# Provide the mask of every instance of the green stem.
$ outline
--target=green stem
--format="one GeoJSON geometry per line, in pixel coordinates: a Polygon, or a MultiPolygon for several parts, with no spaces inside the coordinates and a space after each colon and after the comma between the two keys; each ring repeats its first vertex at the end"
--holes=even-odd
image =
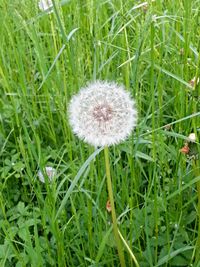
{"type": "MultiPolygon", "coordinates": [[[[195,263],[199,263],[200,259],[200,181],[198,181],[196,185],[197,189],[197,198],[198,196],[197,211],[198,227],[198,232],[196,244],[195,249],[195,263]]],[[[194,171],[198,178],[199,174],[199,163],[195,164],[195,159],[193,162],[194,171]]]]}
{"type": "Polygon", "coordinates": [[[114,234],[116,243],[119,256],[120,262],[122,267],[126,267],[125,262],[124,255],[122,246],[118,231],[117,221],[115,209],[113,194],[112,188],[112,184],[110,172],[109,154],[109,151],[107,146],[106,145],[104,149],[105,163],[106,167],[107,185],[108,190],[110,205],[111,203],[111,210],[113,226],[114,234]]]}

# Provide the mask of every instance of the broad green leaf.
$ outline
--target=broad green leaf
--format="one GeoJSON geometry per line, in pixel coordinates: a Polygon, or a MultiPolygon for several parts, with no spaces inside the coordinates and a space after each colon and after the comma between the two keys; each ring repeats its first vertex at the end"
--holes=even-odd
{"type": "Polygon", "coordinates": [[[155,267],[157,267],[169,262],[169,260],[170,260],[179,254],[185,252],[183,251],[187,251],[190,250],[194,248],[193,246],[187,246],[182,248],[181,248],[171,252],[170,254],[165,256],[161,259],[160,259],[155,267]]]}

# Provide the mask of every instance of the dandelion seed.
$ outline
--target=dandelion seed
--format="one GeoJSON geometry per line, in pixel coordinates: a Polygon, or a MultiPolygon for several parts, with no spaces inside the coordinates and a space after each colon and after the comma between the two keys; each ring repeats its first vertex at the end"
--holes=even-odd
{"type": "Polygon", "coordinates": [[[122,86],[118,86],[117,84],[104,81],[97,81],[90,84],[86,88],[82,88],[79,93],[72,98],[69,107],[69,117],[70,123],[75,134],[84,141],[95,146],[109,146],[125,140],[129,136],[137,121],[137,113],[134,102],[131,98],[129,93],[122,86]]]}
{"type": "Polygon", "coordinates": [[[38,176],[41,182],[45,183],[45,178],[43,174],[44,173],[47,175],[49,182],[53,182],[51,181],[55,178],[56,174],[56,170],[52,167],[45,167],[43,173],[40,169],[38,172],[38,176]]]}
{"type": "Polygon", "coordinates": [[[48,11],[46,12],[51,13],[54,11],[51,9],[49,9],[53,7],[53,4],[51,0],[40,0],[38,4],[39,9],[42,11],[48,11]]]}

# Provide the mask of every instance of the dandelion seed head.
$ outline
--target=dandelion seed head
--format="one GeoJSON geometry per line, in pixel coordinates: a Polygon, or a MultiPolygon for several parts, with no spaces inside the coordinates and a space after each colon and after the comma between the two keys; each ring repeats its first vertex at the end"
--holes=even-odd
{"type": "Polygon", "coordinates": [[[44,183],[45,183],[45,178],[43,174],[44,173],[45,173],[49,181],[52,182],[53,178],[54,179],[56,175],[56,170],[52,167],[47,166],[46,168],[45,166],[43,173],[40,169],[38,172],[38,176],[40,181],[44,183]]]}
{"type": "Polygon", "coordinates": [[[98,104],[95,108],[94,106],[93,113],[94,119],[95,119],[100,122],[106,122],[112,119],[112,115],[113,111],[111,107],[107,104],[103,104],[99,105],[98,104]]]}
{"type": "Polygon", "coordinates": [[[197,141],[196,140],[196,136],[195,133],[190,133],[188,137],[188,141],[193,142],[197,141]]]}
{"type": "MultiPolygon", "coordinates": [[[[53,4],[51,0],[40,0],[38,4],[39,9],[42,11],[46,11],[52,7],[53,7],[53,4]]],[[[49,12],[48,13],[54,12],[52,11],[54,10],[49,10],[49,12]]]]}
{"type": "Polygon", "coordinates": [[[98,81],[91,83],[86,87],[81,89],[78,94],[72,97],[69,107],[69,119],[74,133],[80,138],[91,145],[98,146],[113,145],[125,140],[131,132],[137,121],[137,113],[134,102],[131,98],[129,92],[125,91],[124,87],[116,84],[104,81],[98,81]]]}

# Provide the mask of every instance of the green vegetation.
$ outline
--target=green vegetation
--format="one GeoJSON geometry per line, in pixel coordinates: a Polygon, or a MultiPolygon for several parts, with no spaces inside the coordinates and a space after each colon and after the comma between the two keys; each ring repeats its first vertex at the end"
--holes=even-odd
{"type": "Polygon", "coordinates": [[[199,0],[160,0],[143,2],[126,0],[62,0],[61,5],[58,0],[53,1],[55,11],[49,14],[38,9],[37,1],[27,0],[0,0],[0,180],[0,267],[46,266],[75,267],[79,266],[92,267],[121,266],[113,233],[111,215],[106,208],[108,197],[104,154],[101,147],[97,150],[85,144],[73,135],[68,122],[67,107],[71,96],[89,81],[98,79],[112,81],[125,85],[135,99],[139,115],[138,124],[131,137],[124,142],[109,149],[112,183],[119,229],[124,241],[124,254],[127,267],[135,267],[134,256],[141,267],[180,266],[200,266],[200,215],[200,169],[199,165],[200,143],[200,87],[198,83],[200,59],[199,0]],[[51,183],[42,183],[38,178],[38,170],[50,165],[57,170],[57,178],[51,183]],[[181,153],[180,149],[184,147],[189,133],[196,133],[196,143],[189,143],[189,153],[181,153]]]}

